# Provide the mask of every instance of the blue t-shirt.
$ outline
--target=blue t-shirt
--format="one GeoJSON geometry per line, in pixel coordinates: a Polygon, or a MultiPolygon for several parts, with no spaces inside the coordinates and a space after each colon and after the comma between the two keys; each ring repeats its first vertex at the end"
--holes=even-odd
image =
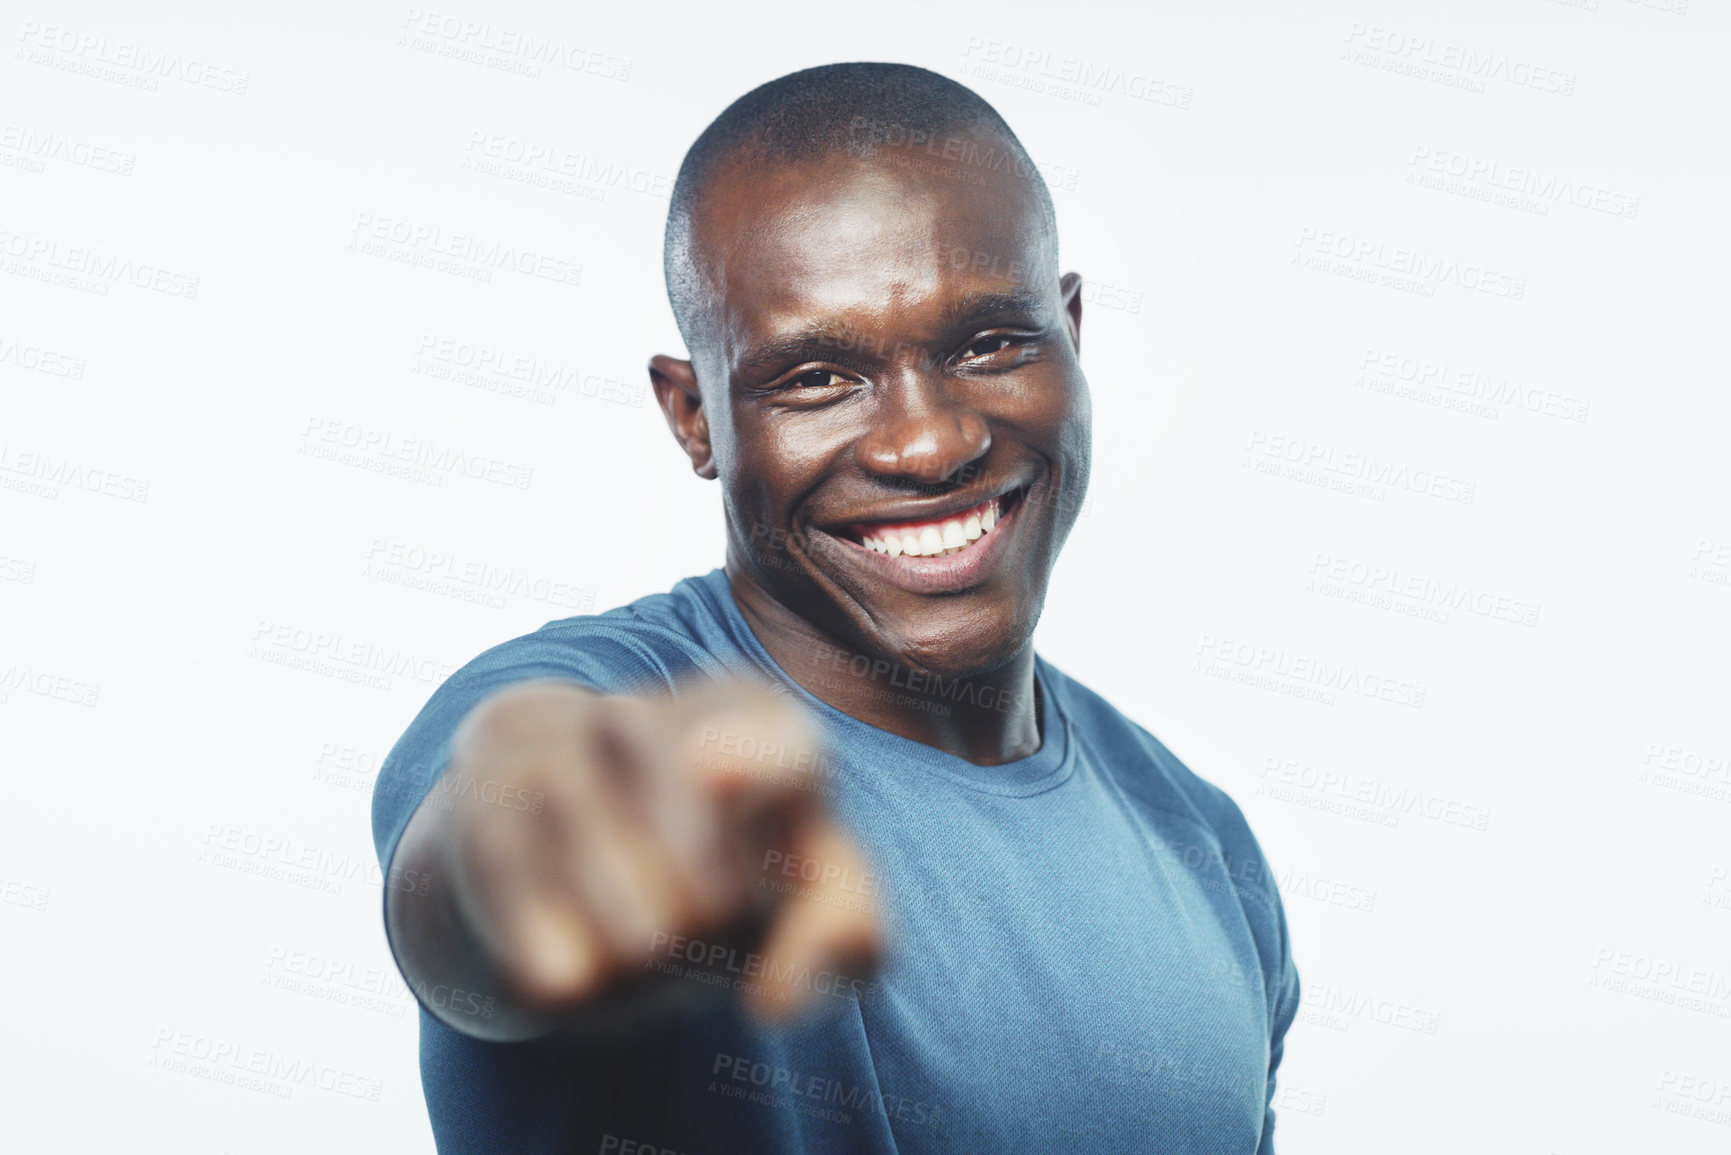
{"type": "MultiPolygon", "coordinates": [[[[441,1152],[677,1152],[681,1155],[820,1153],[1029,1153],[1093,1151],[1267,1155],[1273,1151],[1275,1070],[1301,995],[1281,904],[1269,869],[1237,804],[1195,775],[1147,731],[1043,660],[1037,660],[1042,746],[1031,757],[984,767],[863,723],[817,700],[784,675],[742,618],[721,569],[618,609],[555,622],[484,652],[442,684],[394,747],[380,771],[372,815],[376,844],[386,872],[404,826],[445,767],[450,738],[464,714],[492,690],[528,678],[563,678],[605,693],[674,691],[689,678],[756,670],[791,688],[818,716],[829,751],[821,767],[832,810],[870,858],[872,875],[857,884],[885,910],[889,956],[870,984],[838,984],[821,972],[808,979],[826,1010],[782,1031],[756,1025],[733,999],[714,999],[603,1047],[477,1041],[420,1010],[420,1062],[432,1126],[441,1152]]],[[[759,970],[735,952],[717,966],[747,983],[759,970]]],[[[686,943],[679,958],[709,957],[707,946],[686,943]]]]}

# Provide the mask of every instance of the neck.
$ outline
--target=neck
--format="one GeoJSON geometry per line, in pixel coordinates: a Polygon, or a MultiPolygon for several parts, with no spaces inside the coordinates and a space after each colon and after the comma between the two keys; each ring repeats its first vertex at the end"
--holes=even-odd
{"type": "Polygon", "coordinates": [[[785,673],[816,698],[858,720],[985,767],[1027,758],[1041,748],[1033,646],[1026,643],[1012,660],[994,669],[963,675],[941,675],[908,663],[895,655],[866,654],[840,642],[781,603],[729,561],[726,573],[733,596],[750,630],[785,673]]]}

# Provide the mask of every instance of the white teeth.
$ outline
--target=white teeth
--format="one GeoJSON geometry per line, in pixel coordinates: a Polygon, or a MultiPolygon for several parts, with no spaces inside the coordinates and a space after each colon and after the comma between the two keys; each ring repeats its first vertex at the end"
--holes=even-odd
{"type": "Polygon", "coordinates": [[[1000,500],[994,498],[985,504],[983,512],[969,514],[913,529],[888,532],[879,537],[861,535],[861,544],[868,549],[894,557],[902,556],[921,557],[948,556],[958,552],[992,531],[999,521],[1000,500]]]}

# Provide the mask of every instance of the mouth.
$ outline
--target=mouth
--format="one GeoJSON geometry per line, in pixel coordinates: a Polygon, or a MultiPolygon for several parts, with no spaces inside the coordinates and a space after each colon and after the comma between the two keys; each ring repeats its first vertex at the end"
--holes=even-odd
{"type": "Polygon", "coordinates": [[[1020,486],[965,508],[919,519],[902,519],[850,523],[830,531],[832,536],[852,547],[844,552],[872,572],[909,591],[924,594],[954,593],[977,584],[983,579],[1013,526],[1025,492],[1020,486]]]}
{"type": "Polygon", "coordinates": [[[889,557],[949,557],[972,549],[994,532],[1001,521],[1005,520],[1020,498],[1020,490],[992,497],[959,512],[921,520],[857,523],[849,528],[853,540],[864,548],[889,557]]]}

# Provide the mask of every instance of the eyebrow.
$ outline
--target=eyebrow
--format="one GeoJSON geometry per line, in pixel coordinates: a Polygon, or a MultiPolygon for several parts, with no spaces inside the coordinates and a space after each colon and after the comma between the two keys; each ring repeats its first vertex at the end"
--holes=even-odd
{"type": "Polygon", "coordinates": [[[965,293],[944,310],[940,323],[941,328],[946,331],[978,323],[990,317],[1007,313],[1038,314],[1046,303],[1045,295],[1025,290],[1011,291],[979,291],[965,293]]]}
{"type": "Polygon", "coordinates": [[[749,347],[736,363],[735,373],[748,374],[782,364],[813,359],[812,353],[822,351],[829,354],[821,359],[837,359],[836,354],[854,352],[865,341],[860,337],[854,337],[830,324],[818,322],[793,331],[770,337],[749,347]]]}
{"type": "MultiPolygon", "coordinates": [[[[789,332],[772,336],[750,346],[734,365],[734,376],[748,376],[783,365],[809,360],[826,360],[848,365],[874,360],[886,343],[833,322],[819,321],[789,332]]],[[[939,331],[946,334],[1005,313],[1037,314],[1046,302],[1043,295],[1025,291],[976,291],[963,294],[944,309],[939,320],[939,331]]]]}

